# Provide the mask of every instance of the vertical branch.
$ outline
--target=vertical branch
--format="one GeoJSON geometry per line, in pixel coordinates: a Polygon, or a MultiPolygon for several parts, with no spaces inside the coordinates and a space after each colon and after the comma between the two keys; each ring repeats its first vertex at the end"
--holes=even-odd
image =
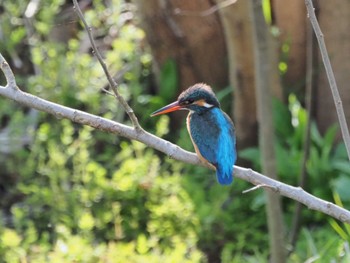
{"type": "MultiPolygon", "coordinates": [[[[306,101],[305,105],[307,113],[307,124],[304,137],[305,137],[303,148],[303,157],[301,167],[301,171],[299,179],[299,187],[306,188],[307,178],[306,164],[309,157],[311,137],[311,123],[313,104],[312,97],[313,99],[313,81],[314,51],[314,41],[312,29],[311,25],[307,25],[307,35],[306,42],[307,40],[306,55],[306,101]]],[[[293,249],[294,248],[300,231],[300,226],[302,206],[298,203],[297,203],[294,210],[291,230],[290,235],[290,243],[293,249]]]]}
{"type": "Polygon", "coordinates": [[[346,147],[349,160],[350,160],[350,136],[349,131],[342,104],[341,97],[340,97],[336,82],[332,68],[324,40],[324,36],[321,30],[316,17],[312,0],[305,0],[305,2],[309,18],[313,28],[317,39],[319,44],[320,51],[327,76],[334,101],[339,121],[343,139],[346,147]]]}
{"type": "Polygon", "coordinates": [[[143,130],[139,123],[137,118],[133,110],[126,101],[120,94],[118,90],[118,85],[112,77],[108,70],[107,66],[102,57],[102,56],[98,50],[91,32],[91,28],[87,23],[81,10],[77,1],[78,0],[71,0],[73,1],[74,9],[77,13],[82,22],[83,23],[86,30],[94,53],[103,69],[104,72],[108,80],[110,88],[111,88],[115,95],[117,99],[120,103],[129,117],[136,131],[141,131],[143,130]]]}
{"type": "MultiPolygon", "coordinates": [[[[272,72],[277,69],[271,68],[271,55],[270,51],[271,47],[269,39],[271,36],[264,18],[262,10],[261,0],[251,0],[251,13],[253,24],[254,50],[255,60],[256,91],[259,126],[259,141],[261,152],[263,172],[269,174],[271,178],[277,179],[276,165],[274,147],[274,129],[272,115],[271,84],[272,72]]],[[[266,208],[269,233],[270,257],[270,262],[275,263],[282,263],[286,261],[286,248],[284,244],[284,226],[280,195],[266,190],[267,204],[266,208]]]]}

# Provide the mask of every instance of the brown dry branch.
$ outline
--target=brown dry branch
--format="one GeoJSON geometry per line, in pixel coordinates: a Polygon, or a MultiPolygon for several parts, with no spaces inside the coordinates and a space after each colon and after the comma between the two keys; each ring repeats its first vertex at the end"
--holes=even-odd
{"type": "Polygon", "coordinates": [[[312,0],[305,0],[305,2],[309,18],[315,33],[317,39],[319,44],[320,51],[327,76],[334,101],[338,117],[343,139],[346,147],[349,160],[350,160],[350,136],[348,127],[343,107],[342,102],[337,86],[335,78],[326,47],[323,34],[320,28],[315,12],[312,0]]]}
{"type": "MultiPolygon", "coordinates": [[[[195,154],[182,149],[178,146],[147,132],[142,129],[138,131],[132,127],[95,115],[89,113],[48,101],[28,93],[21,91],[17,86],[15,78],[10,67],[4,57],[0,53],[0,70],[4,73],[7,82],[5,86],[0,86],[0,95],[22,105],[33,108],[51,114],[59,119],[64,118],[83,125],[87,125],[96,129],[141,142],[148,146],[164,153],[174,159],[191,164],[204,166],[195,154]]],[[[249,182],[255,185],[264,185],[264,188],[275,192],[286,197],[293,199],[304,204],[310,209],[318,211],[331,216],[345,223],[350,224],[350,211],[329,202],[316,197],[308,193],[299,187],[294,187],[272,179],[250,169],[235,166],[234,175],[235,177],[249,182]]]]}

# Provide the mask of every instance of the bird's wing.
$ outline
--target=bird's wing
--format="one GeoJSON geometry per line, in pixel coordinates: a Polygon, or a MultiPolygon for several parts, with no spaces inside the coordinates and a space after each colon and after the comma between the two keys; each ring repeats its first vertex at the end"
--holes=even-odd
{"type": "Polygon", "coordinates": [[[227,161],[228,163],[232,163],[232,166],[235,162],[237,157],[236,150],[236,141],[235,130],[234,125],[232,121],[226,113],[222,112],[225,120],[225,124],[220,126],[222,126],[221,141],[221,145],[225,145],[224,149],[221,151],[223,152],[225,156],[229,156],[228,160],[227,161]]]}
{"type": "Polygon", "coordinates": [[[206,160],[216,166],[219,163],[226,166],[231,166],[235,163],[236,159],[236,146],[235,131],[233,123],[227,114],[223,112],[219,109],[214,109],[211,114],[201,120],[200,125],[197,124],[198,131],[196,132],[200,135],[194,136],[194,142],[200,153],[206,160]]]}
{"type": "Polygon", "coordinates": [[[224,112],[223,113],[225,119],[226,119],[228,131],[231,139],[232,141],[232,146],[231,144],[232,150],[232,151],[236,152],[236,139],[235,128],[233,123],[229,116],[224,112]]]}

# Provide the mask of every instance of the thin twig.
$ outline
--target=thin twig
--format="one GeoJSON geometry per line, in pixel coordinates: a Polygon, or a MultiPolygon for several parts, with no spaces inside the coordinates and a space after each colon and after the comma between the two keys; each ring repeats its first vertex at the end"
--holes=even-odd
{"type": "Polygon", "coordinates": [[[125,111],[128,115],[135,129],[139,132],[143,131],[133,110],[126,101],[120,94],[118,90],[118,85],[112,77],[108,70],[107,66],[103,59],[101,54],[98,49],[96,45],[93,37],[91,33],[92,29],[87,23],[77,1],[78,0],[72,0],[73,2],[73,7],[74,9],[77,13],[82,22],[83,23],[87,33],[94,53],[102,67],[105,74],[108,80],[110,88],[112,89],[117,99],[121,104],[125,111]]]}
{"type": "Polygon", "coordinates": [[[274,190],[275,188],[271,186],[264,184],[260,184],[258,185],[257,185],[253,187],[243,191],[241,192],[244,194],[257,190],[261,188],[268,188],[274,190]]]}
{"type": "Polygon", "coordinates": [[[202,17],[210,15],[216,12],[220,9],[227,7],[237,2],[237,0],[227,0],[217,4],[206,10],[197,12],[196,11],[182,10],[180,8],[176,8],[174,9],[174,13],[175,15],[186,16],[197,16],[202,17]]]}
{"type": "Polygon", "coordinates": [[[312,0],[305,0],[306,8],[307,8],[308,16],[315,32],[319,45],[320,51],[325,69],[332,93],[339,121],[343,139],[346,147],[349,160],[350,160],[350,136],[349,131],[342,104],[341,97],[340,97],[335,78],[330,61],[326,47],[323,34],[321,30],[315,14],[314,6],[313,5],[312,0]]]}
{"type": "Polygon", "coordinates": [[[117,96],[112,92],[111,92],[108,90],[104,88],[100,89],[107,94],[112,96],[115,97],[117,96]]]}

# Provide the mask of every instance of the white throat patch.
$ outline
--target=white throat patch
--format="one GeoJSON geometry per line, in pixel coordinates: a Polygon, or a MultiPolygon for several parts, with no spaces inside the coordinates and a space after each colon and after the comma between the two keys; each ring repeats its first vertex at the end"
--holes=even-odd
{"type": "Polygon", "coordinates": [[[206,102],[205,103],[204,101],[203,106],[207,108],[211,108],[215,105],[210,104],[206,102]]]}

